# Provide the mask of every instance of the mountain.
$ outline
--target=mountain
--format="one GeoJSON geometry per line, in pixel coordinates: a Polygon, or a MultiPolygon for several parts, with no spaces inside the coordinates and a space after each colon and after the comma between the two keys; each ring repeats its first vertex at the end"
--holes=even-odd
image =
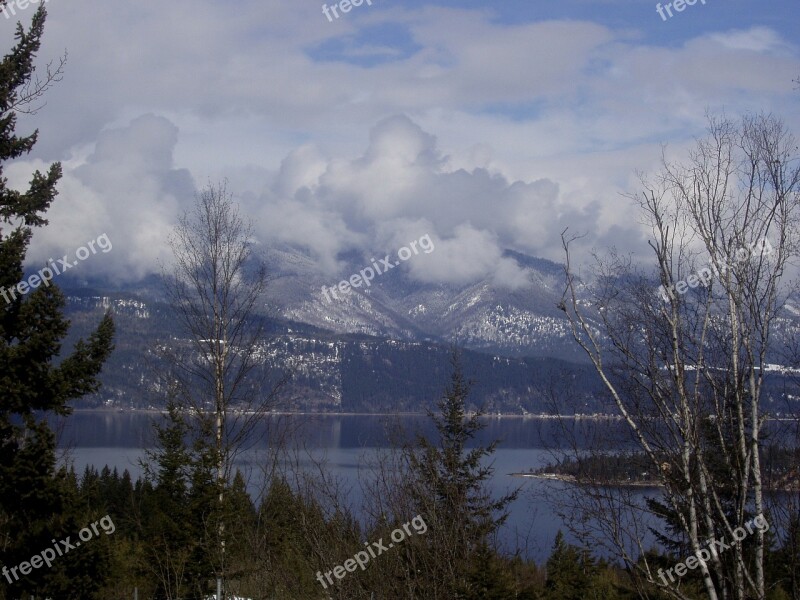
{"type": "MultiPolygon", "coordinates": [[[[335,286],[337,279],[321,271],[313,259],[295,248],[273,247],[264,252],[270,280],[264,306],[268,335],[261,350],[264,372],[275,380],[280,372],[292,374],[280,409],[355,412],[418,412],[433,404],[448,382],[450,350],[454,344],[464,349],[465,374],[476,381],[471,400],[494,413],[603,413],[603,387],[570,336],[564,315],[556,307],[563,289],[563,268],[555,263],[509,251],[505,254],[527,272],[531,285],[513,291],[496,286],[488,279],[461,286],[422,283],[412,280],[402,268],[378,276],[369,286],[325,298],[321,286],[335,286]]],[[[117,326],[116,350],[102,373],[103,391],[82,401],[82,406],[163,407],[165,393],[154,385],[154,346],[161,343],[181,343],[181,338],[156,276],[117,287],[106,281],[81,281],[64,276],[59,282],[68,297],[68,314],[74,324],[68,343],[87,333],[105,310],[112,308],[117,326]]],[[[796,302],[791,302],[782,318],[781,331],[796,331],[800,320],[796,302]]],[[[355,254],[347,257],[342,273],[357,273],[371,261],[355,254]]]]}
{"type": "Polygon", "coordinates": [[[510,290],[497,286],[487,279],[461,286],[422,283],[412,280],[404,269],[396,269],[375,278],[369,287],[362,286],[345,294],[338,293],[338,299],[323,296],[322,286],[332,287],[341,279],[345,279],[371,264],[370,257],[350,256],[338,279],[319,271],[314,260],[293,248],[271,249],[267,255],[267,264],[273,266],[272,281],[268,293],[270,302],[279,308],[283,317],[289,320],[308,324],[340,334],[355,333],[408,341],[432,341],[505,356],[559,358],[571,361],[585,360],[571,339],[564,316],[556,307],[563,290],[563,268],[555,263],[509,251],[505,254],[528,272],[531,284],[520,290],[510,290]]]}
{"type": "MultiPolygon", "coordinates": [[[[326,299],[320,290],[335,284],[337,279],[321,271],[315,261],[297,248],[275,246],[263,252],[270,279],[265,305],[271,308],[265,317],[269,333],[262,350],[265,370],[273,374],[291,372],[291,380],[280,408],[299,410],[329,410],[349,412],[404,411],[417,412],[435,403],[449,380],[451,345],[464,347],[464,370],[475,382],[472,401],[493,412],[524,414],[558,411],[548,390],[569,388],[577,407],[566,411],[596,412],[599,386],[587,366],[571,362],[580,357],[569,340],[563,316],[556,308],[560,267],[554,263],[510,252],[506,255],[529,271],[533,285],[522,291],[504,290],[486,280],[463,286],[421,284],[411,279],[403,269],[395,269],[376,278],[371,286],[326,299]]],[[[59,282],[68,297],[68,314],[74,323],[69,342],[87,333],[105,309],[113,309],[118,329],[115,352],[102,373],[103,391],[83,401],[83,406],[161,407],[164,403],[163,391],[156,387],[152,373],[156,343],[180,343],[180,336],[156,277],[116,287],[102,280],[85,281],[65,277],[59,282]]],[[[353,254],[345,258],[344,273],[356,273],[371,262],[365,257],[353,254]]]]}
{"type": "MultiPolygon", "coordinates": [[[[275,381],[280,373],[291,373],[290,383],[282,397],[281,410],[320,410],[348,412],[418,412],[432,405],[447,384],[450,372],[450,347],[430,342],[412,342],[355,334],[337,334],[304,324],[270,319],[266,340],[260,352],[264,357],[263,368],[275,381]]],[[[88,332],[104,311],[110,308],[114,313],[117,326],[116,349],[102,372],[103,390],[77,406],[85,407],[161,408],[164,403],[164,393],[155,385],[153,348],[160,343],[174,343],[181,338],[168,307],[159,302],[149,303],[127,293],[99,295],[96,290],[71,290],[68,302],[68,315],[73,324],[67,346],[88,332]]],[[[572,390],[571,398],[583,398],[580,412],[597,412],[596,381],[588,367],[549,358],[523,358],[494,356],[466,350],[463,356],[464,370],[475,382],[473,401],[491,411],[516,414],[553,412],[553,402],[545,392],[555,387],[572,390]]]]}
{"type": "MultiPolygon", "coordinates": [[[[291,374],[290,382],[282,395],[279,410],[335,411],[340,412],[418,412],[432,406],[448,383],[450,372],[450,347],[428,341],[406,341],[356,334],[338,334],[301,323],[273,319],[267,321],[268,333],[261,349],[264,372],[273,383],[283,373],[291,374]]],[[[162,408],[165,401],[163,390],[157,387],[153,373],[157,363],[153,351],[158,343],[180,343],[180,336],[169,308],[161,302],[144,303],[139,296],[124,292],[99,294],[97,290],[86,289],[69,291],[67,313],[73,324],[66,346],[88,333],[106,309],[112,309],[117,326],[116,349],[101,374],[103,390],[75,405],[84,407],[162,408]]],[[[598,412],[598,382],[588,367],[550,358],[494,356],[466,349],[462,358],[465,371],[475,383],[472,396],[473,408],[481,405],[491,412],[522,414],[559,412],[558,401],[571,402],[568,412],[598,412]],[[551,389],[570,390],[568,398],[552,398],[549,393],[551,389]]]]}

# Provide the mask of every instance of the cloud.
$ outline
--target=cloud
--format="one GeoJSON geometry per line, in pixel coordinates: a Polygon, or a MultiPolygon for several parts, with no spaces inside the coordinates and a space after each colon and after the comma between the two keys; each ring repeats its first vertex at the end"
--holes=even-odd
{"type": "MultiPolygon", "coordinates": [[[[205,0],[180,0],[157,4],[71,0],[50,2],[41,62],[70,51],[65,79],[48,92],[46,107],[35,116],[20,116],[20,133],[41,130],[35,152],[5,169],[17,187],[24,187],[32,170],[62,159],[66,170],[47,230],[36,234],[32,256],[37,260],[68,251],[106,230],[116,245],[99,266],[130,279],[149,271],[164,252],[166,232],[193,197],[194,183],[230,177],[229,189],[256,221],[261,238],[303,246],[327,273],[340,269],[345,252],[386,253],[428,232],[442,244],[444,258],[410,262],[402,267],[419,280],[465,281],[486,272],[513,286],[520,273],[501,256],[505,248],[559,260],[562,229],[588,234],[584,250],[613,241],[624,249],[640,249],[643,237],[623,192],[636,191],[635,171],[656,167],[662,142],[681,152],[703,130],[705,110],[739,112],[767,110],[786,117],[790,130],[800,125],[793,79],[800,73],[793,6],[785,0],[770,8],[754,5],[746,11],[710,5],[665,25],[651,7],[628,2],[501,3],[477,9],[451,1],[448,8],[421,0],[372,6],[329,24],[317,4],[242,0],[234,6],[205,0]],[[450,248],[465,252],[474,265],[455,265],[450,248]]],[[[0,18],[0,36],[11,33],[12,22],[0,18]]]]}
{"type": "MultiPolygon", "coordinates": [[[[179,134],[176,127],[164,118],[144,114],[125,127],[110,129],[101,133],[93,149],[87,156],[66,161],[64,175],[59,185],[59,194],[47,214],[50,225],[35,233],[28,258],[31,266],[72,253],[79,247],[106,232],[113,244],[113,251],[99,256],[75,272],[107,276],[117,281],[134,281],[157,270],[158,259],[169,261],[167,238],[180,213],[187,208],[193,199],[194,185],[188,170],[172,168],[172,155],[179,134]]],[[[47,168],[41,161],[12,164],[15,187],[23,188],[26,173],[35,168],[47,168]]]]}
{"type": "MultiPolygon", "coordinates": [[[[483,169],[450,169],[434,137],[405,115],[398,115],[379,121],[371,130],[366,150],[352,158],[332,157],[324,164],[319,151],[306,145],[287,156],[268,191],[259,200],[259,232],[265,241],[276,240],[302,246],[331,274],[338,274],[343,267],[341,256],[354,250],[368,257],[385,255],[428,233],[434,239],[437,250],[424,260],[409,261],[405,267],[412,278],[423,282],[465,285],[489,277],[499,285],[515,288],[525,283],[526,276],[513,260],[502,257],[507,248],[537,255],[559,243],[561,230],[568,225],[593,231],[585,241],[588,245],[604,232],[597,227],[598,204],[571,203],[560,195],[558,184],[548,179],[515,182],[483,169]]],[[[632,240],[639,236],[634,227],[626,230],[632,240]]]]}
{"type": "MultiPolygon", "coordinates": [[[[259,243],[264,245],[285,244],[304,249],[326,275],[340,275],[353,251],[365,257],[381,257],[429,234],[437,250],[423,259],[402,264],[413,281],[466,285],[485,279],[512,289],[527,284],[526,272],[503,254],[508,248],[537,256],[558,245],[560,232],[567,226],[588,231],[586,249],[609,231],[599,226],[600,202],[584,204],[582,197],[565,197],[557,183],[546,177],[532,181],[512,180],[483,168],[465,169],[451,166],[449,158],[440,151],[437,138],[405,115],[397,115],[378,121],[370,131],[367,146],[353,157],[327,156],[313,144],[302,144],[284,156],[277,171],[261,170],[266,182],[262,194],[241,194],[232,183],[227,188],[242,205],[245,218],[253,218],[259,243]]],[[[196,190],[189,171],[174,166],[174,153],[181,136],[179,129],[165,117],[142,115],[125,126],[105,129],[91,147],[78,150],[67,160],[58,198],[48,215],[52,224],[35,235],[29,258],[31,266],[62,256],[105,232],[114,243],[114,251],[81,268],[96,275],[106,275],[117,281],[133,281],[158,270],[159,261],[170,263],[168,237],[179,215],[191,206],[196,190]]],[[[38,160],[12,164],[12,184],[21,188],[32,169],[48,167],[38,160]]],[[[613,225],[614,239],[638,239],[636,228],[613,225]]]]}
{"type": "Polygon", "coordinates": [[[708,36],[714,41],[729,49],[736,50],[744,50],[756,53],[770,55],[780,55],[791,56],[795,53],[792,45],[783,40],[776,32],[766,27],[757,26],[746,30],[733,30],[722,33],[716,33],[708,36]]]}
{"type": "Polygon", "coordinates": [[[488,278],[493,281],[496,285],[513,289],[526,285],[530,281],[525,272],[513,260],[502,257],[502,250],[496,238],[491,232],[478,230],[466,223],[455,228],[451,237],[447,239],[434,239],[435,250],[423,259],[409,262],[410,275],[414,278],[427,283],[465,285],[488,278]]]}

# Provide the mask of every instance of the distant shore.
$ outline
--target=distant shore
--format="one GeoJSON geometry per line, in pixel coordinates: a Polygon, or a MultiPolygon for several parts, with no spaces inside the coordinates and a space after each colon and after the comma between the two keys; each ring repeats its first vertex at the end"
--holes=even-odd
{"type": "MultiPolygon", "coordinates": [[[[486,413],[482,418],[488,419],[492,418],[501,419],[509,418],[522,419],[554,420],[559,419],[590,420],[622,420],[622,416],[607,414],[590,414],[560,415],[544,414],[486,413]]],[[[267,416],[410,416],[427,416],[426,412],[351,412],[315,411],[268,411],[267,416]]],[[[94,407],[96,408],[73,408],[74,412],[86,413],[157,414],[165,414],[167,409],[147,408],[94,407]]],[[[237,412],[232,410],[230,414],[253,414],[237,412]]],[[[466,416],[473,416],[474,413],[466,413],[466,416]]]]}
{"type": "MultiPolygon", "coordinates": [[[[581,481],[576,479],[574,475],[551,473],[514,472],[507,475],[520,478],[538,479],[550,481],[557,481],[577,485],[599,487],[628,488],[644,488],[659,489],[664,487],[662,483],[655,481],[636,481],[620,480],[616,481],[612,480],[603,482],[591,481],[581,481]]],[[[800,482],[779,486],[771,486],[767,485],[765,489],[772,492],[795,493],[800,490],[800,482]]]]}
{"type": "Polygon", "coordinates": [[[663,485],[654,481],[642,481],[638,482],[626,481],[610,481],[601,483],[576,480],[575,476],[566,474],[546,473],[515,472],[508,475],[514,477],[540,479],[582,485],[604,486],[613,487],[629,487],[652,488],[659,488],[663,485]]]}
{"type": "MultiPolygon", "coordinates": [[[[523,419],[546,420],[569,419],[573,420],[616,421],[622,421],[623,417],[619,415],[598,413],[591,414],[560,415],[544,414],[488,413],[481,418],[488,419],[523,419]]],[[[374,416],[378,417],[397,416],[427,416],[426,412],[351,412],[315,411],[268,411],[268,416],[374,416]]],[[[165,414],[167,409],[146,408],[94,407],[96,408],[73,408],[73,412],[88,413],[97,412],[95,413],[148,414],[165,414]]],[[[782,422],[789,422],[797,420],[796,417],[773,417],[766,418],[767,421],[782,422]]],[[[232,411],[229,414],[253,414],[232,411]]],[[[474,413],[466,413],[465,417],[473,416],[474,413]]]]}

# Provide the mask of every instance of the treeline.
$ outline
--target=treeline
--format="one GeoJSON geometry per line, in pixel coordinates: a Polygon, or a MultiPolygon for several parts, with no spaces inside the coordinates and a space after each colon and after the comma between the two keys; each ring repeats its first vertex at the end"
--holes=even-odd
{"type": "MultiPolygon", "coordinates": [[[[362,472],[363,505],[357,508],[348,503],[347,490],[320,464],[292,452],[288,440],[294,433],[277,428],[269,433],[271,452],[260,463],[265,483],[255,498],[248,492],[248,481],[241,471],[219,473],[220,465],[234,465],[233,456],[219,462],[213,419],[170,402],[166,419],[153,425],[156,443],[143,462],[143,476],[134,482],[127,471],[87,468],[80,476],[65,467],[46,475],[37,461],[48,463],[44,455],[20,454],[12,477],[3,481],[7,496],[14,485],[32,491],[29,479],[34,472],[43,484],[40,495],[30,493],[4,526],[0,561],[5,568],[0,583],[0,600],[30,598],[207,600],[220,584],[227,598],[336,600],[483,600],[487,599],[556,600],[667,598],[664,592],[617,565],[596,558],[590,538],[573,546],[559,533],[548,560],[540,565],[524,558],[520,549],[501,548],[497,534],[520,490],[513,490],[498,499],[490,493],[491,459],[498,443],[475,444],[486,420],[467,411],[470,389],[455,353],[450,384],[430,415],[436,433],[412,437],[398,434],[393,451],[379,454],[362,472]],[[46,567],[19,569],[44,549],[71,538],[72,548],[46,567]],[[87,527],[105,516],[114,524],[92,535],[87,527]],[[361,553],[364,570],[353,560],[361,553]]],[[[773,531],[768,556],[769,600],[797,599],[800,529],[796,525],[779,548],[773,531]]],[[[681,539],[669,509],[661,503],[650,507],[670,528],[658,539],[665,552],[649,552],[644,556],[651,568],[671,569],[692,554],[689,544],[681,539]]],[[[682,598],[703,598],[703,588],[698,571],[691,571],[681,579],[682,598]]],[[[786,466],[789,454],[775,451],[771,464],[786,466]]],[[[741,542],[748,561],[754,552],[752,536],[741,542]]]]}
{"type": "MultiPolygon", "coordinates": [[[[500,499],[491,498],[483,485],[493,472],[482,466],[494,447],[465,447],[483,425],[463,414],[464,389],[457,378],[435,417],[439,440],[418,439],[375,467],[373,481],[365,486],[376,495],[367,502],[367,512],[373,516],[364,527],[329,479],[304,476],[292,469],[274,473],[257,502],[249,495],[244,475],[238,471],[225,491],[223,507],[218,506],[214,466],[203,457],[202,444],[187,448],[180,414],[173,409],[166,424],[157,426],[158,448],[150,454],[144,476],[134,481],[127,470],[86,468],[81,475],[63,469],[57,474],[65,504],[59,533],[77,538],[77,530],[103,515],[110,516],[115,526],[112,534],[101,534],[45,569],[10,585],[2,580],[0,598],[46,597],[106,600],[133,598],[135,590],[140,599],[206,599],[215,592],[215,573],[224,573],[226,593],[244,598],[335,599],[523,599],[537,600],[629,599],[645,597],[623,569],[596,558],[589,546],[570,545],[559,532],[548,561],[540,565],[498,548],[494,537],[514,492],[500,499]],[[393,531],[419,514],[426,529],[410,529],[402,542],[370,559],[368,565],[328,584],[325,574],[379,540],[387,547],[393,531]],[[224,523],[224,557],[219,556],[220,523],[224,523]]],[[[771,600],[789,599],[798,552],[788,545],[771,553],[771,600]]],[[[666,570],[690,554],[689,548],[676,546],[668,553],[648,557],[666,570]]],[[[691,573],[684,578],[686,598],[702,598],[700,578],[691,573]]],[[[40,548],[34,545],[15,554],[24,561],[40,548]]],[[[665,598],[654,590],[646,590],[649,598],[665,598]]]]}
{"type": "MultiPolygon", "coordinates": [[[[590,544],[571,546],[559,532],[549,559],[541,566],[497,545],[497,534],[519,489],[498,498],[491,496],[486,485],[494,470],[489,466],[496,444],[472,445],[484,422],[464,411],[469,390],[456,359],[451,384],[431,415],[437,434],[402,443],[364,469],[364,505],[358,513],[348,505],[344,491],[319,463],[302,469],[289,451],[276,453],[263,464],[266,481],[256,501],[249,493],[245,475],[236,470],[221,495],[211,435],[193,436],[185,412],[171,404],[166,421],[154,425],[157,443],[143,462],[144,475],[134,482],[128,473],[87,467],[81,476],[64,468],[55,474],[64,506],[56,529],[44,535],[48,523],[35,523],[39,543],[13,544],[14,553],[2,552],[4,565],[17,564],[47,545],[45,538],[71,535],[105,514],[114,521],[113,532],[104,531],[45,569],[38,569],[11,584],[2,580],[0,598],[67,598],[101,600],[130,598],[168,600],[207,599],[214,594],[219,576],[227,598],[304,599],[556,600],[666,598],[660,590],[643,588],[624,569],[594,557],[590,544]],[[352,560],[359,551],[367,562],[362,570],[352,560]]],[[[770,600],[790,598],[798,556],[797,549],[789,544],[770,553],[770,600]]],[[[691,554],[689,547],[661,539],[669,553],[648,553],[649,564],[668,569],[691,554]]],[[[702,598],[702,587],[698,574],[690,572],[681,584],[685,598],[702,598]]]]}
{"type": "MultiPolygon", "coordinates": [[[[443,541],[426,515],[427,532],[412,535],[340,580],[333,576],[334,585],[328,585],[323,575],[365,548],[364,541],[388,543],[392,530],[403,524],[398,520],[362,528],[350,512],[329,515],[323,503],[298,491],[283,477],[273,481],[266,496],[257,505],[246,492],[244,479],[239,472],[228,491],[230,523],[226,546],[228,568],[227,591],[232,595],[250,598],[322,599],[327,598],[371,598],[380,599],[431,598],[562,599],[592,597],[613,599],[637,598],[622,571],[592,557],[588,551],[566,543],[560,534],[545,566],[513,556],[506,556],[487,548],[458,563],[444,564],[447,557],[467,554],[460,548],[443,549],[443,541]],[[443,578],[462,583],[447,597],[443,578]],[[316,573],[322,573],[327,589],[320,584],[316,573]],[[440,569],[429,569],[433,562],[441,562],[440,569]],[[414,565],[427,567],[415,573],[411,570],[414,565]],[[426,595],[427,586],[440,591],[426,595]]],[[[86,510],[86,517],[75,521],[78,528],[94,514],[110,514],[116,526],[115,532],[85,545],[97,545],[97,551],[82,561],[87,572],[79,573],[69,565],[54,564],[48,578],[74,582],[63,588],[64,597],[104,600],[133,598],[135,588],[140,599],[205,598],[214,593],[213,554],[214,532],[208,529],[208,515],[198,508],[203,493],[187,486],[176,499],[176,488],[142,479],[133,481],[128,473],[104,468],[100,471],[88,467],[81,476],[69,475],[69,484],[86,510]],[[75,585],[83,578],[85,586],[75,585]]],[[[3,598],[15,598],[12,586],[6,587],[3,598]]],[[[457,523],[437,525],[448,531],[457,523]]]]}
{"type": "MultiPolygon", "coordinates": [[[[640,485],[657,486],[661,485],[656,464],[642,452],[596,453],[577,456],[566,456],[557,463],[550,464],[533,471],[539,475],[558,475],[577,482],[596,485],[640,485]]],[[[771,443],[762,447],[763,463],[761,467],[761,473],[766,489],[774,491],[800,491],[800,448],[771,443]]],[[[660,457],[659,462],[665,464],[670,457],[666,454],[660,457]]]]}
{"type": "Polygon", "coordinates": [[[367,468],[364,506],[358,513],[347,505],[344,492],[320,464],[318,474],[298,467],[287,452],[264,466],[267,481],[257,502],[249,494],[241,471],[225,476],[226,486],[220,490],[212,429],[197,433],[188,422],[191,417],[172,403],[166,421],[154,425],[158,444],[147,455],[143,477],[133,482],[128,472],[88,469],[80,476],[63,468],[54,475],[62,503],[58,517],[31,524],[39,534],[10,542],[0,553],[4,566],[18,565],[49,544],[46,540],[70,536],[75,543],[78,530],[106,514],[114,523],[113,532],[105,531],[54,561],[51,567],[34,569],[17,580],[0,581],[0,598],[65,598],[106,600],[137,597],[141,599],[204,599],[214,594],[219,577],[226,597],[310,599],[518,599],[636,598],[624,572],[592,558],[588,551],[567,545],[560,536],[548,564],[540,566],[499,549],[496,535],[518,490],[496,499],[485,485],[494,472],[487,465],[497,444],[473,447],[471,442],[484,426],[478,415],[467,415],[465,408],[469,390],[456,360],[450,386],[432,414],[437,434],[402,444],[367,468]],[[353,556],[373,549],[364,570],[353,566],[353,556]]]}

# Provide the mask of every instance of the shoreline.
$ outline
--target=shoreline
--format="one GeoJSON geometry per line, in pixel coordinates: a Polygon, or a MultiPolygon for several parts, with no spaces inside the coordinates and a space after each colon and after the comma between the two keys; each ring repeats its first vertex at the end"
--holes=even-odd
{"type": "MultiPolygon", "coordinates": [[[[493,419],[554,420],[563,419],[567,420],[620,421],[625,420],[621,415],[607,414],[587,414],[559,415],[545,414],[487,413],[480,418],[485,419],[493,419]]],[[[326,417],[337,416],[390,417],[394,416],[407,417],[426,417],[428,413],[422,412],[351,412],[313,411],[270,411],[264,416],[319,416],[326,417]]],[[[159,414],[166,414],[166,409],[152,408],[135,409],[129,408],[109,408],[105,407],[85,408],[73,408],[73,413],[159,414]]],[[[768,417],[765,421],[778,422],[791,422],[796,421],[797,417],[768,417]]],[[[254,414],[253,412],[243,412],[231,411],[229,415],[254,414]]],[[[469,417],[475,414],[466,412],[465,416],[469,417]]]]}
{"type": "Polygon", "coordinates": [[[654,482],[649,482],[611,481],[600,483],[594,482],[578,481],[573,475],[549,473],[514,472],[508,474],[512,477],[547,480],[582,485],[586,485],[598,487],[631,487],[652,488],[654,489],[663,487],[660,483],[654,482]]]}
{"type": "MultiPolygon", "coordinates": [[[[535,414],[495,413],[487,413],[480,418],[487,419],[504,419],[508,418],[521,419],[552,420],[564,419],[579,420],[622,420],[621,415],[599,414],[587,415],[583,414],[567,415],[535,414]]],[[[264,416],[373,416],[377,417],[406,416],[414,416],[427,417],[427,412],[353,412],[310,411],[269,411],[264,416]]],[[[73,413],[155,414],[165,414],[167,409],[151,408],[140,409],[95,407],[96,408],[72,408],[73,413]]],[[[243,412],[231,411],[230,415],[255,414],[251,412],[243,412]]],[[[475,413],[465,413],[468,418],[475,413]]]]}
{"type": "MultiPolygon", "coordinates": [[[[536,479],[550,481],[557,481],[582,486],[621,488],[639,488],[662,489],[664,485],[655,481],[641,481],[637,482],[627,481],[609,481],[605,482],[585,481],[579,481],[573,475],[552,473],[512,472],[507,475],[513,477],[529,479],[536,479]]],[[[766,491],[774,492],[793,493],[800,491],[800,482],[796,484],[782,487],[765,487],[766,491]]]]}

